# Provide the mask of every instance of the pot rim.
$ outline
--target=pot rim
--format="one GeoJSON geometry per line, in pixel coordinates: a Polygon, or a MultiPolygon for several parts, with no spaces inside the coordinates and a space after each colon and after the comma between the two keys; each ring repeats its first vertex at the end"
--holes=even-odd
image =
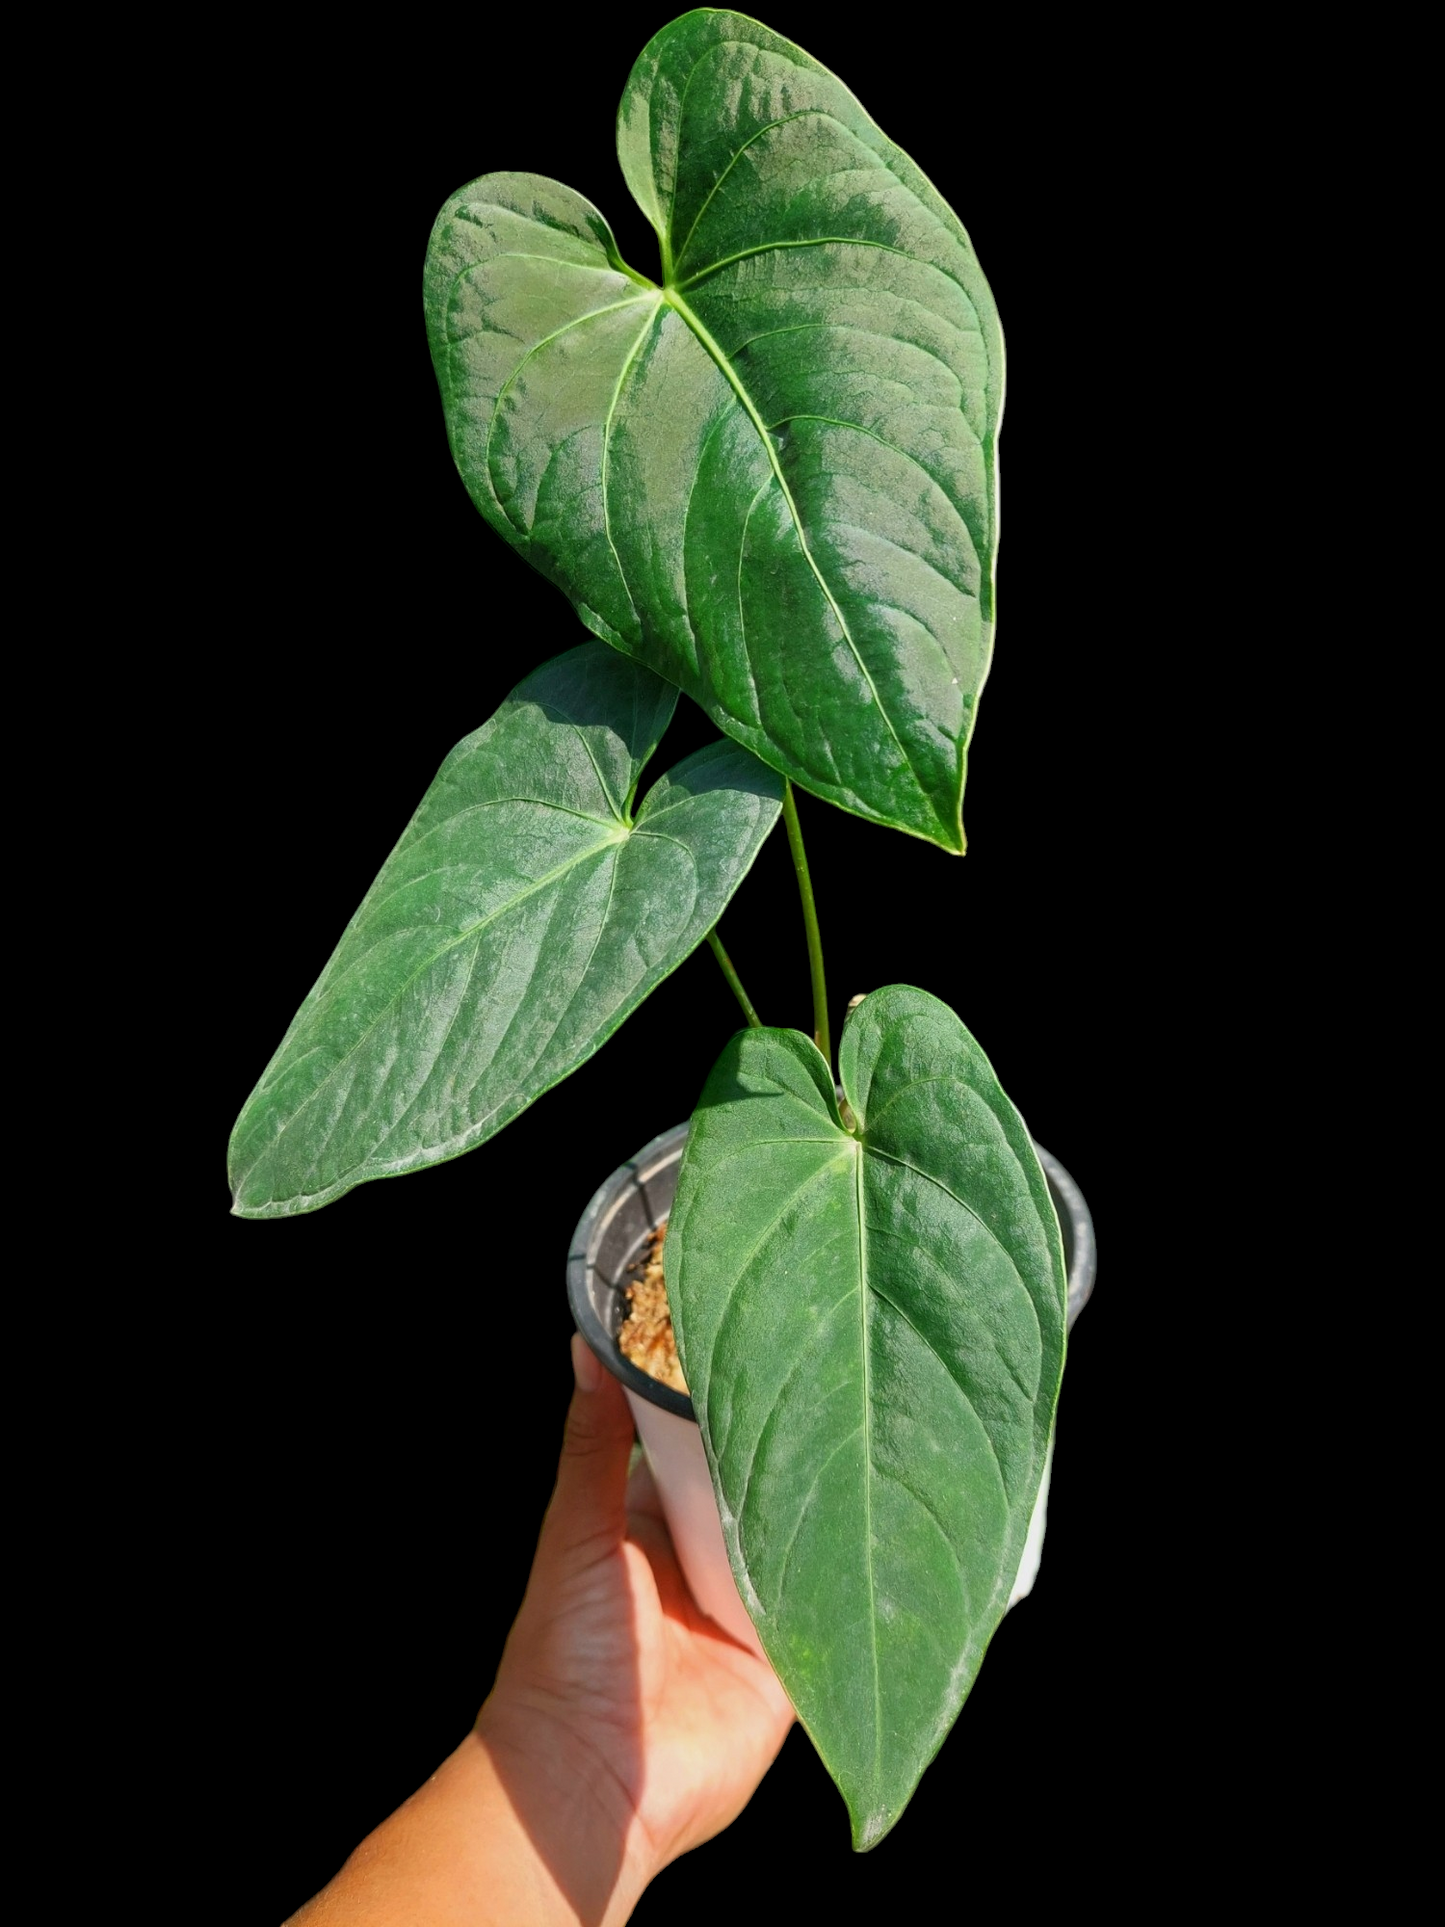
{"type": "MultiPolygon", "coordinates": [[[[601,1238],[630,1188],[644,1190],[669,1163],[679,1159],[691,1126],[685,1122],[657,1135],[599,1186],[582,1214],[572,1240],[567,1269],[568,1294],[574,1322],[590,1348],[626,1389],[677,1416],[695,1421],[697,1416],[690,1397],[654,1380],[622,1354],[613,1334],[605,1328],[595,1309],[588,1284],[601,1238]]],[[[1071,1330],[1093,1291],[1097,1267],[1097,1250],[1092,1216],[1078,1184],[1059,1160],[1035,1141],[1034,1145],[1059,1217],[1068,1252],[1067,1327],[1071,1330]]],[[[649,1213],[653,1227],[662,1219],[649,1213]]]]}

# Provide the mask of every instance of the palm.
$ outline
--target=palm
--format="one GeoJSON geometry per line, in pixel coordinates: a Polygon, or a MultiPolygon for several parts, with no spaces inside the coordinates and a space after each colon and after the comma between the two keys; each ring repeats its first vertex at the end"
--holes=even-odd
{"type": "Polygon", "coordinates": [[[712,1837],[737,1816],[780,1747],[794,1715],[782,1688],[766,1661],[735,1643],[696,1608],[677,1565],[649,1472],[641,1465],[628,1483],[625,1504],[604,1505],[578,1529],[544,1532],[533,1581],[504,1658],[496,1693],[526,1708],[533,1732],[544,1726],[550,1746],[560,1745],[588,1764],[593,1790],[629,1828],[639,1827],[658,1866],[712,1837]]]}
{"type": "Polygon", "coordinates": [[[636,1795],[639,1818],[659,1847],[672,1856],[706,1840],[736,1817],[779,1749],[794,1716],[777,1676],[763,1659],[734,1642],[698,1609],[686,1587],[664,1526],[649,1472],[642,1466],[629,1485],[629,1532],[620,1552],[638,1658],[631,1718],[640,1715],[643,1760],[647,1769],[636,1795]]]}

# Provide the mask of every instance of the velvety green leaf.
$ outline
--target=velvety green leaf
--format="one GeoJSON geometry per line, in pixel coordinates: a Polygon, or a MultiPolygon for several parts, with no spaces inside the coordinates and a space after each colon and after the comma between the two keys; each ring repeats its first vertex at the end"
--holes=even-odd
{"type": "Polygon", "coordinates": [[[662,287],[624,267],[602,215],[573,191],[534,175],[488,174],[455,195],[436,221],[425,272],[428,326],[455,459],[474,500],[491,524],[566,591],[592,630],[691,693],[726,732],[808,789],[850,810],[959,850],[965,753],[992,643],[995,544],[994,445],[1002,398],[1002,343],[992,299],[963,228],[936,191],[835,77],[789,42],[742,15],[708,11],[686,15],[653,38],[626,83],[618,147],[629,186],[661,237],[662,287]]]}
{"type": "Polygon", "coordinates": [[[677,694],[655,674],[592,641],[547,663],[512,692],[493,718],[450,754],[243,1111],[231,1143],[235,1211],[256,1218],[313,1210],[365,1180],[412,1170],[449,1158],[485,1140],[590,1056],[702,939],[744,877],[781,807],[781,782],[748,753],[722,741],[678,763],[631,813],[639,777],[671,717],[677,694]]]}
{"type": "Polygon", "coordinates": [[[844,1128],[826,1063],[811,1041],[793,1030],[748,1030],[724,1049],[692,1121],[665,1247],[667,1282],[684,1369],[708,1450],[733,1569],[766,1651],[849,1806],[856,1846],[870,1847],[892,1826],[956,1716],[1008,1601],[1045,1463],[1064,1354],[1066,1275],[1056,1213],[1028,1133],[975,1041],[948,1008],[921,991],[896,986],[872,994],[849,1015],[840,1046],[841,1081],[858,1130],[844,1128]]]}

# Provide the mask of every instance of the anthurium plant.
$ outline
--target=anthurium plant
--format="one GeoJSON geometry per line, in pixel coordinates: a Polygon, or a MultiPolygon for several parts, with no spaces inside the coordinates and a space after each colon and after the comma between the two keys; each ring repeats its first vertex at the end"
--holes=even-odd
{"type": "Polygon", "coordinates": [[[833,1054],[822,948],[794,789],[958,856],[967,749],[992,647],[1002,340],[992,296],[962,225],[938,192],[830,71],[753,19],[705,9],[666,25],[635,62],[617,120],[622,172],[660,243],[656,279],[621,260],[604,215],[572,188],[533,174],[484,174],[442,207],[425,264],[426,321],[456,468],[486,522],[566,594],[588,637],[541,662],[446,760],[241,1113],[230,1151],[236,1213],[252,1219],[308,1213],[367,1180],[418,1170],[480,1145],[600,1049],[663,978],[708,943],[747,1021],[706,1065],[665,1249],[669,1297],[738,1586],[769,1657],[848,1804],[858,1848],[888,1832],[958,1713],[1009,1599],[1045,1466],[1064,1356],[1066,1277],[1059,1225],[1030,1136],[963,1021],[923,988],[882,986],[854,1002],[833,1054]],[[761,1025],[717,929],[781,817],[800,891],[813,993],[812,1032],[761,1025]],[[719,740],[652,774],[681,693],[712,718],[719,740]]]}

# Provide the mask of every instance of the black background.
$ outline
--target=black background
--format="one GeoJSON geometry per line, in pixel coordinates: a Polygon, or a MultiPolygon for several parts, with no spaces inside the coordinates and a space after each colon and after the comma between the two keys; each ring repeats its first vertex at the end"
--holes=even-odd
{"type": "MultiPolygon", "coordinates": [[[[420,312],[421,263],[436,209],[464,181],[496,167],[554,173],[600,205],[634,266],[656,273],[656,245],[622,185],[612,141],[616,103],[633,57],[667,15],[626,7],[593,21],[481,13],[248,57],[254,88],[225,215],[235,254],[210,392],[233,425],[236,473],[196,480],[217,504],[208,623],[221,640],[224,700],[203,752],[220,904],[207,1025],[195,1045],[210,1105],[192,1148],[215,1200],[198,1245],[227,1317],[227,1361],[245,1390],[223,1417],[235,1468],[220,1481],[218,1623],[227,1625],[235,1727],[260,1767],[222,1828],[244,1835],[268,1916],[295,1908],[460,1739],[488,1689],[549,1495],[570,1383],[564,1265],[572,1228],[596,1186],[647,1139],[687,1115],[737,1012],[706,950],[684,963],[593,1062],[476,1153],[427,1173],[367,1186],[309,1218],[256,1225],[228,1218],[222,1149],[235,1114],[443,757],[532,666],[583,638],[564,600],[485,528],[450,463],[420,312]]],[[[1102,1255],[1098,1291],[1076,1334],[1061,1411],[1048,1544],[1036,1595],[1004,1623],[964,1712],[895,1834],[862,1860],[850,1854],[843,1804],[797,1732],[739,1823],[659,1879],[636,1918],[673,1901],[708,1919],[764,1855],[778,1916],[804,1900],[849,1912],[916,1895],[982,1854],[1005,1890],[1047,1895],[1065,1865],[1115,1864],[1120,1806],[1158,1797],[1151,1752],[1171,1713],[1144,1636],[1163,1419],[1147,1390],[1160,1287],[1147,1173],[1173,1099],[1172,1016],[1158,980],[1168,882],[1153,859],[1161,644],[1145,592],[1170,404],[1160,396],[1169,295],[1155,286],[1156,225],[1170,196],[1169,74],[1141,97],[1108,34],[1090,27],[1030,48],[941,14],[936,35],[867,36],[828,9],[795,5],[768,17],[841,75],[961,213],[996,293],[1008,342],[998,646],[970,758],[963,861],[799,798],[822,918],[836,1032],[848,996],[890,982],[916,983],[950,1002],[977,1035],[1036,1136],[1074,1172],[1094,1210],[1102,1255]]],[[[780,830],[724,921],[724,934],[764,1021],[812,1027],[800,914],[780,830]]],[[[653,773],[714,733],[684,698],[653,773]]]]}

